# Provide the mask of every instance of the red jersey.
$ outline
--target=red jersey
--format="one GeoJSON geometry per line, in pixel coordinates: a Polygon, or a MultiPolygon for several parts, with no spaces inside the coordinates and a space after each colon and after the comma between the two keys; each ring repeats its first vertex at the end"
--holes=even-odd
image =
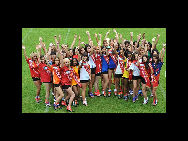
{"type": "Polygon", "coordinates": [[[102,66],[101,63],[101,58],[100,54],[96,54],[95,58],[96,66],[95,74],[100,73],[101,73],[102,66]]]}
{"type": "Polygon", "coordinates": [[[30,69],[31,77],[35,77],[40,78],[39,70],[38,67],[38,63],[34,62],[36,61],[31,60],[31,58],[29,58],[26,60],[28,64],[30,69]]]}
{"type": "MultiPolygon", "coordinates": [[[[131,65],[132,61],[128,59],[127,60],[127,67],[128,69],[131,65]]],[[[129,80],[132,80],[133,70],[130,70],[129,75],[129,80]]]]}
{"type": "Polygon", "coordinates": [[[39,66],[39,71],[41,79],[41,82],[51,82],[52,81],[51,77],[52,73],[49,69],[49,67],[44,63],[40,63],[39,66]]]}
{"type": "Polygon", "coordinates": [[[64,64],[64,67],[60,69],[61,73],[61,78],[62,76],[61,83],[63,85],[71,85],[72,76],[71,78],[70,73],[71,73],[69,69],[70,68],[67,68],[64,64]]]}

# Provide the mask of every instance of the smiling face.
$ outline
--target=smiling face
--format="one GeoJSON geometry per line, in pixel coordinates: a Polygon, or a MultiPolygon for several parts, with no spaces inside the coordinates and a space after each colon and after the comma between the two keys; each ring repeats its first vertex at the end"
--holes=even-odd
{"type": "Polygon", "coordinates": [[[44,61],[44,57],[42,57],[41,59],[40,57],[41,63],[42,63],[46,62],[44,61]]]}
{"type": "Polygon", "coordinates": [[[102,53],[105,54],[106,52],[106,47],[103,47],[102,49],[102,53]]]}
{"type": "Polygon", "coordinates": [[[87,60],[87,56],[83,56],[83,60],[86,61],[87,60]]]}
{"type": "Polygon", "coordinates": [[[75,59],[73,59],[73,66],[76,66],[77,64],[77,60],[75,59]]]}
{"type": "Polygon", "coordinates": [[[59,65],[60,61],[59,58],[55,58],[55,65],[59,65]]]}
{"type": "Polygon", "coordinates": [[[67,58],[64,59],[64,65],[68,67],[69,67],[70,63],[70,60],[67,58]]]}
{"type": "Polygon", "coordinates": [[[88,46],[87,48],[87,52],[90,53],[91,51],[91,47],[88,46]]]}
{"type": "Polygon", "coordinates": [[[147,62],[147,57],[145,56],[143,56],[143,62],[147,62]]]}
{"type": "Polygon", "coordinates": [[[128,54],[127,56],[130,61],[132,57],[132,54],[128,54]]]}
{"type": "Polygon", "coordinates": [[[99,53],[99,46],[96,47],[96,52],[99,53]]]}

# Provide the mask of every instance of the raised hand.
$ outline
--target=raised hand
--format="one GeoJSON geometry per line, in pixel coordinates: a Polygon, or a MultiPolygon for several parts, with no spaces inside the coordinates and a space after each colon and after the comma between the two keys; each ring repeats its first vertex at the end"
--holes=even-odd
{"type": "Polygon", "coordinates": [[[23,45],[22,46],[22,47],[25,51],[25,46],[23,45]]]}

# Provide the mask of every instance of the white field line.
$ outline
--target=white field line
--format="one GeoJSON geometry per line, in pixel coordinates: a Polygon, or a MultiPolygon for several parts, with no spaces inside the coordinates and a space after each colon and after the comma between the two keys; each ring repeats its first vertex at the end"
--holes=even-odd
{"type": "Polygon", "coordinates": [[[69,28],[65,39],[64,44],[66,44],[67,39],[71,28],[69,28]]]}
{"type": "Polygon", "coordinates": [[[32,27],[30,30],[22,40],[22,43],[25,39],[33,29],[32,27]]]}

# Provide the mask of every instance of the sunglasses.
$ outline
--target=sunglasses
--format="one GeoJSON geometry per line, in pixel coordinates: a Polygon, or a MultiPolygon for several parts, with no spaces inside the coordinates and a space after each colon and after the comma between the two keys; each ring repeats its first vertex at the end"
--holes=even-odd
{"type": "Polygon", "coordinates": [[[36,57],[38,56],[33,56],[36,57]]]}

